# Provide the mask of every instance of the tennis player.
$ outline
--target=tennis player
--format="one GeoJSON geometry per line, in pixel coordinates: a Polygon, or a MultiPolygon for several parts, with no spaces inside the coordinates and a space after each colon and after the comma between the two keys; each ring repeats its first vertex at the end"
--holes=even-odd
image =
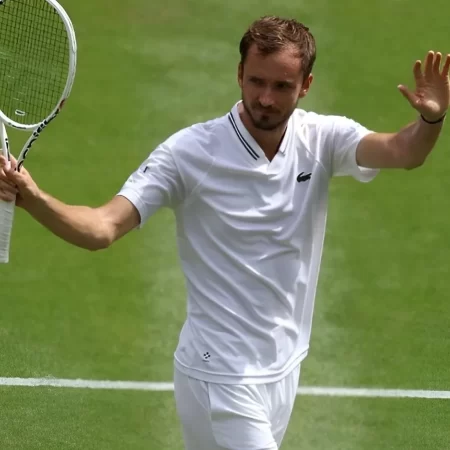
{"type": "Polygon", "coordinates": [[[450,54],[444,59],[440,53],[428,52],[424,62],[418,61],[414,64],[415,90],[399,85],[399,90],[417,112],[417,119],[396,133],[376,133],[345,117],[322,115],[297,109],[297,102],[308,94],[313,81],[312,73],[316,52],[314,39],[307,27],[297,21],[265,16],[252,24],[241,39],[238,78],[243,97],[225,116],[179,131],[157,147],[125,183],[122,189],[109,203],[97,208],[66,205],[41,190],[27,171],[4,171],[5,161],[1,159],[0,198],[11,201],[17,193],[17,203],[56,235],[75,245],[91,250],[104,249],[131,230],[141,226],[162,206],[172,207],[176,215],[178,247],[187,287],[188,312],[175,354],[175,396],[187,450],[275,450],[280,447],[292,411],[300,374],[300,366],[308,352],[315,296],[324,237],[329,183],[334,175],[348,175],[363,183],[372,180],[380,168],[415,168],[423,164],[438,139],[449,104],[449,80],[450,54]]]}

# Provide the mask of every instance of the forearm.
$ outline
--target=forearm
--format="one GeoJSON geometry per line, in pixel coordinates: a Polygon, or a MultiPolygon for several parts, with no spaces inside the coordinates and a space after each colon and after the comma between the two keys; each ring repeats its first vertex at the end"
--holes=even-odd
{"type": "Polygon", "coordinates": [[[443,125],[443,121],[436,124],[431,124],[427,123],[419,117],[416,121],[407,126],[394,135],[395,147],[401,159],[404,163],[404,168],[414,168],[423,164],[427,157],[435,146],[441,132],[443,125]]]}
{"type": "Polygon", "coordinates": [[[26,210],[40,223],[57,236],[70,243],[76,246],[90,250],[96,250],[105,248],[111,243],[106,226],[104,225],[101,214],[97,209],[84,206],[74,206],[65,204],[47,194],[42,192],[40,196],[30,201],[25,202],[22,206],[26,210]]]}

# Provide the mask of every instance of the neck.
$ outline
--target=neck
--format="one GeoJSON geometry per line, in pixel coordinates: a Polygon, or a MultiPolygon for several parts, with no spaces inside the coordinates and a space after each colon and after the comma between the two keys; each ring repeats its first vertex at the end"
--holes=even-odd
{"type": "Polygon", "coordinates": [[[287,121],[282,123],[280,126],[272,130],[262,130],[254,126],[252,120],[241,102],[238,106],[238,110],[241,120],[248,131],[264,152],[267,158],[271,161],[277,153],[287,128],[287,121]]]}

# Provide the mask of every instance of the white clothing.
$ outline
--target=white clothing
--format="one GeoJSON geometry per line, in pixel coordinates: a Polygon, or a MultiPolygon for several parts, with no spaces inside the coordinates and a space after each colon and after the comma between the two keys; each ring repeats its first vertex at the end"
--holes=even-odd
{"type": "Polygon", "coordinates": [[[355,154],[358,142],[371,131],[345,117],[321,115],[297,109],[292,115],[279,150],[273,160],[269,161],[260,147],[242,124],[236,104],[229,114],[208,122],[194,125],[175,134],[159,146],[127,181],[119,194],[130,200],[140,212],[142,226],[160,206],[172,207],[176,214],[178,247],[187,289],[187,319],[183,327],[175,357],[176,368],[190,377],[209,382],[231,384],[264,384],[281,380],[305,358],[309,345],[314,304],[325,231],[329,182],[333,175],[350,175],[362,182],[370,181],[378,171],[358,167],[355,154]]]}
{"type": "Polygon", "coordinates": [[[182,424],[184,441],[186,450],[278,450],[285,434],[293,408],[300,375],[299,365],[282,379],[274,383],[247,385],[216,384],[194,379],[175,369],[175,395],[177,411],[182,424]]]}

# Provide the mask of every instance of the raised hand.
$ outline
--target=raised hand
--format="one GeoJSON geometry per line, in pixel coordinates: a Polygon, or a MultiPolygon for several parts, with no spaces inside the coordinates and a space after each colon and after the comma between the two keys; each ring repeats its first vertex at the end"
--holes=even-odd
{"type": "Polygon", "coordinates": [[[7,169],[8,165],[6,158],[0,154],[0,200],[9,202],[16,201],[16,206],[24,206],[24,204],[27,200],[31,200],[39,196],[40,190],[26,169],[22,167],[19,173],[15,170],[17,162],[11,155],[11,167],[7,169]]]}
{"type": "Polygon", "coordinates": [[[435,122],[442,118],[446,113],[450,104],[450,83],[449,79],[450,59],[450,54],[447,55],[441,70],[442,54],[438,52],[429,51],[425,59],[424,65],[421,60],[416,61],[413,68],[413,73],[416,85],[415,91],[411,91],[405,85],[399,85],[398,88],[414,109],[420,113],[426,121],[435,122]]]}

